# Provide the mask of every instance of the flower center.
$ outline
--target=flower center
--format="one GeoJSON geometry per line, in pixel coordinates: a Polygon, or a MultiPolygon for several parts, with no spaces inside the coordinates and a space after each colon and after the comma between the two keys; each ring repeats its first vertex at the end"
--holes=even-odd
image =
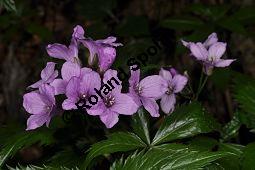
{"type": "Polygon", "coordinates": [[[168,88],[166,92],[167,95],[171,95],[172,94],[174,89],[173,88],[172,86],[168,86],[168,88]]]}
{"type": "Polygon", "coordinates": [[[213,63],[215,61],[215,57],[213,56],[209,56],[208,59],[209,62],[213,63]]]}
{"type": "Polygon", "coordinates": [[[86,94],[81,94],[81,98],[84,99],[86,98],[86,94]]]}
{"type": "Polygon", "coordinates": [[[47,111],[50,111],[51,109],[50,105],[49,107],[48,105],[46,108],[47,111]]]}
{"type": "Polygon", "coordinates": [[[139,96],[142,92],[142,87],[138,84],[137,83],[134,87],[134,90],[139,96]]]}
{"type": "Polygon", "coordinates": [[[115,98],[112,96],[110,95],[105,98],[104,99],[104,103],[106,107],[111,107],[115,102],[115,98]]]}

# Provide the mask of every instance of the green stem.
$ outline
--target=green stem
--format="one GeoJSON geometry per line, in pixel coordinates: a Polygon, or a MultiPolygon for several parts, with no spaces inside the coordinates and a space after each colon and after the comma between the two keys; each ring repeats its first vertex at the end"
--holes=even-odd
{"type": "Polygon", "coordinates": [[[202,82],[204,83],[201,84],[200,82],[199,87],[197,91],[195,100],[197,100],[199,96],[199,95],[204,87],[208,79],[208,76],[206,76],[202,82]]]}

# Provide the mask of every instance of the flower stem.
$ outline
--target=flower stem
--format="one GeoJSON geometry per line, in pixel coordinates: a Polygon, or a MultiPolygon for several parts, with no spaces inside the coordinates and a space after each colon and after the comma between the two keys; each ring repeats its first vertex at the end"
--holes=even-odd
{"type": "Polygon", "coordinates": [[[208,79],[208,76],[207,75],[205,76],[204,77],[203,70],[202,68],[199,82],[199,85],[195,96],[195,100],[197,100],[199,96],[199,95],[204,87],[208,79]]]}

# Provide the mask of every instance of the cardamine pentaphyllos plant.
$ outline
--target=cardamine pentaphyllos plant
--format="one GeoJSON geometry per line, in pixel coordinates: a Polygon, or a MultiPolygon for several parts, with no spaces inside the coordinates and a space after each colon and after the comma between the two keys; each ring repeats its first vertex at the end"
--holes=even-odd
{"type": "MultiPolygon", "coordinates": [[[[28,87],[34,89],[34,91],[27,93],[23,96],[23,105],[26,111],[31,114],[27,121],[27,130],[35,129],[45,124],[49,126],[51,119],[67,110],[73,110],[78,109],[77,104],[81,99],[88,100],[95,103],[88,108],[82,108],[83,114],[88,114],[92,116],[98,116],[107,128],[111,128],[119,121],[119,114],[126,115],[132,115],[136,113],[140,107],[144,107],[152,117],[160,117],[159,108],[166,114],[171,114],[174,110],[176,102],[176,95],[182,91],[188,82],[188,77],[179,73],[173,68],[161,68],[158,75],[150,75],[140,80],[140,69],[134,70],[130,67],[129,89],[128,93],[122,93],[122,84],[117,75],[117,70],[112,69],[111,67],[116,57],[116,48],[124,45],[116,42],[116,37],[111,37],[101,40],[94,40],[85,36],[85,33],[82,27],[78,25],[74,28],[70,45],[66,46],[58,43],[50,44],[45,48],[50,57],[66,60],[61,69],[61,76],[59,76],[59,71],[55,69],[56,62],[48,62],[45,67],[41,72],[41,79],[28,87]],[[88,65],[84,66],[78,56],[78,51],[81,44],[89,50],[88,65]],[[66,99],[60,103],[56,103],[55,97],[62,94],[66,95],[66,99]],[[115,85],[110,88],[106,85],[113,77],[115,81],[115,85]],[[100,89],[102,94],[100,97],[95,97],[95,88],[100,89]],[[97,60],[98,69],[94,70],[91,68],[97,60]],[[160,108],[157,102],[160,99],[160,108]],[[92,101],[91,96],[94,96],[94,101],[92,101]]],[[[231,59],[221,59],[226,50],[226,43],[219,42],[216,33],[212,33],[204,43],[198,42],[187,42],[182,40],[183,45],[191,51],[191,55],[202,64],[203,71],[206,75],[206,77],[201,76],[200,83],[195,98],[196,99],[204,86],[209,75],[211,75],[214,67],[227,67],[235,60],[231,59]]]]}

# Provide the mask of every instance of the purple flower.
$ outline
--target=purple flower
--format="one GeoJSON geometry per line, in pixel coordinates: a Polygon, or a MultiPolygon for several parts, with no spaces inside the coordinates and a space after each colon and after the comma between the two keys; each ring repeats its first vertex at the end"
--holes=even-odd
{"type": "MultiPolygon", "coordinates": [[[[212,35],[211,33],[203,44],[206,49],[207,49],[212,45],[217,42],[218,42],[218,38],[216,33],[212,33],[212,35]]],[[[188,48],[190,48],[190,45],[194,42],[187,42],[183,40],[181,40],[183,45],[188,48]]]]}
{"type": "Polygon", "coordinates": [[[33,84],[28,87],[34,88],[38,88],[42,85],[47,83],[51,83],[58,75],[58,71],[56,70],[55,69],[55,64],[57,63],[52,62],[48,62],[46,66],[41,72],[41,80],[40,80],[33,84]]]}
{"type": "Polygon", "coordinates": [[[79,38],[83,38],[84,31],[83,31],[82,27],[78,25],[74,28],[70,45],[68,47],[65,45],[57,43],[51,44],[49,44],[46,48],[48,55],[54,58],[63,59],[67,61],[74,62],[78,62],[79,64],[78,51],[78,40],[79,38]]]}
{"type": "Polygon", "coordinates": [[[115,37],[108,37],[107,39],[99,40],[94,41],[90,39],[87,39],[80,42],[82,42],[84,46],[88,48],[90,53],[89,60],[89,64],[92,65],[95,59],[95,56],[97,53],[100,70],[101,71],[105,71],[111,66],[114,61],[116,57],[116,51],[115,47],[119,46],[123,46],[122,45],[121,43],[115,43],[116,39],[115,37]]]}
{"type": "Polygon", "coordinates": [[[139,106],[143,105],[145,109],[149,112],[152,117],[159,117],[159,107],[156,101],[158,99],[166,92],[167,88],[166,89],[167,85],[166,81],[160,76],[158,75],[149,76],[140,81],[140,70],[134,71],[131,70],[131,76],[129,80],[129,96],[131,96],[138,106],[139,106]]]}
{"type": "Polygon", "coordinates": [[[207,75],[211,75],[214,67],[226,67],[230,65],[236,59],[226,59],[228,60],[221,59],[222,55],[225,53],[226,49],[226,43],[221,42],[217,42],[210,46],[208,50],[204,47],[204,45],[199,42],[197,43],[191,43],[190,45],[190,49],[192,54],[195,58],[203,63],[204,71],[207,75]]]}
{"type": "Polygon", "coordinates": [[[84,33],[84,31],[82,27],[83,26],[77,25],[73,30],[73,32],[72,37],[76,39],[77,40],[86,38],[84,36],[85,31],[84,33]]]}
{"type": "Polygon", "coordinates": [[[87,100],[90,95],[94,94],[94,88],[100,88],[101,84],[101,79],[98,73],[94,71],[88,71],[81,77],[72,77],[68,83],[66,87],[66,93],[65,93],[67,97],[62,104],[62,108],[65,110],[77,109],[76,102],[77,104],[80,99],[85,99],[87,100]]]}
{"type": "Polygon", "coordinates": [[[84,31],[82,27],[81,26],[77,26],[74,31],[73,36],[87,48],[89,49],[90,54],[89,59],[88,61],[89,65],[93,65],[94,60],[95,62],[95,57],[97,54],[99,63],[100,71],[105,71],[111,66],[115,59],[116,55],[116,51],[115,47],[119,46],[123,46],[122,45],[121,43],[116,43],[116,37],[111,36],[105,39],[95,41],[90,38],[85,38],[84,35],[84,31]]]}
{"type": "Polygon", "coordinates": [[[105,83],[113,77],[120,82],[117,77],[117,72],[118,71],[109,69],[105,72],[103,80],[104,84],[104,91],[103,98],[99,101],[97,106],[94,108],[87,111],[89,115],[98,115],[100,116],[100,120],[105,124],[107,128],[111,128],[118,122],[119,118],[118,119],[119,114],[127,115],[131,115],[135,113],[138,109],[138,105],[133,101],[131,97],[130,97],[126,94],[121,93],[121,86],[115,86],[115,88],[112,88],[105,83]],[[108,91],[105,90],[108,89],[108,91]]]}
{"type": "Polygon", "coordinates": [[[28,93],[23,96],[23,106],[28,113],[33,114],[28,118],[27,123],[27,130],[35,129],[41,126],[45,123],[48,126],[50,122],[52,116],[55,114],[56,110],[55,100],[54,93],[54,89],[51,85],[44,84],[39,87],[39,91],[36,91],[28,93]]]}
{"type": "Polygon", "coordinates": [[[183,90],[184,86],[186,85],[188,80],[187,77],[178,74],[176,70],[171,68],[170,70],[166,70],[162,68],[161,69],[159,75],[163,77],[167,82],[167,89],[161,99],[161,101],[160,103],[162,111],[167,114],[172,112],[174,109],[174,108],[176,101],[176,93],[178,93],[183,90]]]}
{"type": "Polygon", "coordinates": [[[54,80],[51,84],[55,89],[55,95],[62,94],[64,94],[66,90],[66,87],[70,79],[75,76],[76,77],[81,77],[88,72],[93,71],[89,68],[81,68],[79,64],[71,62],[65,62],[62,67],[61,69],[61,73],[62,79],[59,78],[54,80]]]}

